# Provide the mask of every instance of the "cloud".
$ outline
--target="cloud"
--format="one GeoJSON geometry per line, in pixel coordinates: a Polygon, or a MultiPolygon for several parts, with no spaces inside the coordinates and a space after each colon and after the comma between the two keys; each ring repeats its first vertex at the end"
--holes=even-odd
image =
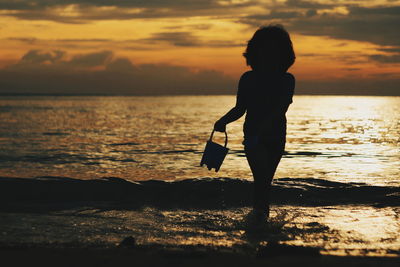
{"type": "Polygon", "coordinates": [[[285,3],[286,6],[290,8],[296,8],[315,9],[322,9],[331,8],[335,5],[328,3],[322,3],[314,1],[296,0],[287,0],[285,3]]]}
{"type": "Polygon", "coordinates": [[[303,16],[304,15],[300,12],[296,11],[277,11],[273,10],[268,14],[262,14],[250,15],[245,18],[251,21],[253,20],[256,21],[262,21],[274,19],[292,19],[294,18],[303,16]]]}
{"type": "Polygon", "coordinates": [[[100,47],[112,47],[117,50],[123,49],[130,50],[147,50],[160,49],[151,45],[150,46],[151,42],[144,42],[143,39],[125,39],[99,38],[72,38],[64,39],[66,38],[54,39],[45,39],[30,37],[7,37],[9,38],[0,39],[0,41],[11,41],[20,42],[27,45],[31,45],[35,47],[48,47],[57,48],[62,50],[64,49],[79,48],[79,50],[86,49],[91,50],[96,49],[100,47]]]}
{"type": "Polygon", "coordinates": [[[187,28],[185,29],[198,30],[208,30],[210,29],[215,25],[211,24],[202,23],[198,24],[194,24],[184,25],[179,25],[167,26],[163,27],[164,29],[169,30],[177,30],[187,28]]]}
{"type": "Polygon", "coordinates": [[[345,4],[334,6],[331,4],[322,4],[314,2],[298,1],[287,1],[286,4],[289,9],[282,11],[277,9],[267,14],[255,14],[244,16],[237,22],[257,26],[270,23],[272,19],[276,22],[286,25],[289,31],[305,35],[322,36],[326,36],[337,39],[342,39],[371,42],[378,45],[393,46],[400,46],[400,31],[397,29],[400,24],[400,6],[375,6],[367,7],[355,6],[351,4],[345,4]],[[296,7],[296,10],[290,10],[290,7],[296,7]],[[326,9],[330,7],[330,11],[326,9]]]}
{"type": "Polygon", "coordinates": [[[221,1],[213,0],[193,0],[189,1],[185,0],[174,0],[170,1],[160,0],[149,0],[145,1],[141,0],[115,0],[111,1],[97,0],[69,0],[66,4],[66,0],[21,0],[17,1],[1,0],[0,3],[0,9],[11,10],[37,10],[47,8],[63,6],[68,5],[91,6],[104,7],[123,7],[130,8],[134,7],[139,8],[175,8],[191,6],[194,8],[202,8],[215,6],[219,6],[218,2],[221,1]]]}
{"type": "Polygon", "coordinates": [[[59,50],[55,50],[47,52],[38,50],[32,50],[28,52],[21,58],[21,61],[17,64],[22,65],[39,64],[54,63],[60,60],[61,60],[65,53],[65,52],[59,50]]]}
{"type": "Polygon", "coordinates": [[[386,54],[378,54],[370,55],[369,54],[368,59],[379,63],[388,64],[400,64],[400,46],[394,46],[390,47],[382,47],[377,50],[384,52],[386,54]]]}
{"type": "Polygon", "coordinates": [[[113,53],[110,51],[101,51],[92,53],[73,55],[70,59],[66,60],[66,52],[61,50],[56,50],[46,51],[40,50],[34,49],[36,50],[31,50],[24,54],[20,60],[15,64],[7,67],[7,69],[12,70],[21,70],[30,71],[43,70],[50,71],[62,69],[70,70],[74,69],[78,70],[78,69],[95,67],[104,66],[113,60],[113,53]]]}
{"type": "Polygon", "coordinates": [[[370,54],[369,59],[380,63],[400,63],[400,54],[388,55],[377,54],[373,55],[371,55],[370,54]]]}
{"type": "Polygon", "coordinates": [[[185,67],[162,64],[149,64],[135,65],[128,58],[120,57],[115,57],[111,51],[101,51],[85,54],[70,56],[64,51],[52,51],[30,50],[16,63],[0,70],[0,93],[5,94],[71,94],[138,95],[164,95],[187,94],[230,94],[235,92],[235,81],[229,77],[220,72],[208,70],[192,71],[185,67]]]}
{"type": "Polygon", "coordinates": [[[26,37],[22,38],[18,37],[11,37],[0,40],[12,41],[16,41],[31,45],[43,45],[55,47],[66,48],[76,47],[92,49],[105,44],[111,47],[122,49],[137,50],[146,50],[159,49],[159,46],[153,46],[157,44],[167,44],[178,47],[212,47],[216,48],[221,47],[244,47],[246,44],[240,41],[224,40],[206,40],[203,38],[196,35],[189,31],[169,31],[167,32],[158,32],[154,33],[147,38],[118,40],[114,39],[98,38],[78,39],[74,38],[68,39],[41,39],[30,37],[26,37]]]}
{"type": "Polygon", "coordinates": [[[111,61],[113,57],[113,53],[110,51],[99,51],[101,52],[96,52],[94,53],[77,55],[72,58],[68,63],[69,64],[77,66],[90,67],[101,66],[105,65],[111,61]]]}
{"type": "Polygon", "coordinates": [[[379,48],[380,51],[392,53],[400,53],[400,46],[398,47],[385,47],[379,48]]]}
{"type": "Polygon", "coordinates": [[[37,42],[37,38],[33,37],[9,37],[11,38],[7,38],[6,40],[17,41],[29,44],[33,44],[37,42]]]}
{"type": "Polygon", "coordinates": [[[9,2],[11,1],[0,0],[0,10],[3,10],[2,14],[28,20],[49,20],[64,23],[85,23],[92,20],[101,20],[116,19],[123,20],[128,19],[151,18],[183,17],[194,16],[208,16],[226,14],[226,12],[254,4],[253,1],[243,1],[197,0],[174,0],[170,1],[160,0],[147,0],[149,1],[135,0],[130,1],[124,0],[115,0],[111,1],[97,0],[71,0],[67,1],[61,0],[24,0],[9,2]]]}
{"type": "Polygon", "coordinates": [[[140,40],[146,42],[166,42],[176,46],[200,46],[201,42],[198,37],[194,36],[192,33],[188,32],[160,32],[158,33],[154,33],[151,37],[144,39],[140,40]]]}
{"type": "MultiPolygon", "coordinates": [[[[64,51],[58,50],[52,51],[30,50],[16,63],[0,70],[0,94],[18,94],[97,95],[179,95],[235,94],[237,80],[227,76],[220,72],[211,70],[193,71],[185,67],[162,64],[135,64],[126,57],[117,57],[110,51],[98,51],[85,54],[69,55],[64,51]]],[[[379,77],[327,80],[323,81],[309,80],[297,80],[296,94],[314,94],[399,95],[400,77],[396,72],[384,77],[379,77]]],[[[350,71],[357,71],[355,68],[350,71]]]]}
{"type": "Polygon", "coordinates": [[[160,42],[165,42],[175,46],[188,47],[233,47],[244,46],[245,44],[240,42],[236,42],[221,40],[206,40],[208,41],[203,40],[199,37],[190,32],[179,31],[181,32],[162,32],[154,33],[151,37],[138,40],[135,42],[153,43],[160,42]]]}
{"type": "MultiPolygon", "coordinates": [[[[280,23],[286,26],[292,32],[305,35],[326,36],[337,39],[363,41],[386,46],[400,46],[400,32],[397,27],[400,23],[400,6],[395,2],[387,2],[385,6],[373,4],[381,2],[371,1],[366,6],[365,1],[310,1],[302,0],[272,1],[250,0],[246,1],[198,0],[173,0],[169,1],[161,0],[150,0],[146,1],[138,0],[116,0],[112,1],[96,0],[24,0],[14,1],[0,0],[0,6],[1,14],[28,20],[49,20],[64,23],[87,23],[94,20],[116,20],[158,18],[183,18],[199,16],[221,18],[256,27],[264,24],[275,23],[280,23]],[[254,10],[263,10],[262,12],[254,10]]],[[[158,33],[148,39],[164,41],[179,46],[227,46],[226,42],[216,41],[205,44],[196,37],[184,31],[169,33],[158,33]]],[[[20,40],[27,42],[35,42],[35,39],[20,40]]]]}
{"type": "Polygon", "coordinates": [[[106,71],[110,72],[129,73],[133,72],[137,70],[137,67],[133,65],[131,61],[129,59],[125,58],[116,58],[108,63],[105,67],[106,71]]]}
{"type": "MultiPolygon", "coordinates": [[[[247,24],[252,26],[256,26],[268,24],[272,22],[284,24],[290,33],[294,33],[311,36],[324,36],[336,39],[359,41],[372,43],[381,46],[380,50],[389,54],[379,54],[367,56],[363,56],[364,60],[368,60],[378,62],[382,64],[389,64],[400,63],[400,32],[398,28],[400,24],[400,6],[359,6],[349,1],[338,3],[333,2],[329,3],[322,3],[310,1],[287,0],[283,6],[277,6],[271,12],[267,10],[263,13],[247,15],[238,20],[239,23],[247,24]]],[[[342,61],[362,56],[363,55],[345,55],[349,59],[343,58],[342,61]]]]}
{"type": "Polygon", "coordinates": [[[380,45],[387,45],[400,46],[400,31],[397,29],[400,24],[400,7],[380,8],[382,7],[354,7],[349,9],[349,14],[345,15],[335,14],[327,14],[315,16],[308,18],[304,17],[291,21],[288,28],[295,32],[307,35],[327,36],[338,39],[342,39],[364,41],[380,45]]]}

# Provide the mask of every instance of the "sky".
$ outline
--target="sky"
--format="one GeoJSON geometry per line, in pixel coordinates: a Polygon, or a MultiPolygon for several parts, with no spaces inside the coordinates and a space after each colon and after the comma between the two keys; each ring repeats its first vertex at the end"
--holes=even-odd
{"type": "Polygon", "coordinates": [[[260,26],[272,24],[281,24],[288,30],[291,36],[296,54],[296,63],[289,71],[295,75],[297,83],[296,94],[400,95],[400,1],[396,0],[228,0],[14,0],[0,0],[0,94],[110,94],[143,95],[208,94],[234,94],[241,74],[249,69],[242,55],[249,39],[260,26]]]}

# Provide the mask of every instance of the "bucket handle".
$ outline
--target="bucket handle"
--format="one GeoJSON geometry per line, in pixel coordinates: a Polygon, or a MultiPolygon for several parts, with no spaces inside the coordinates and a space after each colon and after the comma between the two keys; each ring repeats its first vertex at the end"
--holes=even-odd
{"type": "MultiPolygon", "coordinates": [[[[224,147],[227,147],[228,140],[228,136],[226,131],[224,131],[225,135],[225,143],[224,147]]],[[[209,139],[209,141],[212,141],[213,135],[215,131],[216,130],[213,130],[209,139]]]]}

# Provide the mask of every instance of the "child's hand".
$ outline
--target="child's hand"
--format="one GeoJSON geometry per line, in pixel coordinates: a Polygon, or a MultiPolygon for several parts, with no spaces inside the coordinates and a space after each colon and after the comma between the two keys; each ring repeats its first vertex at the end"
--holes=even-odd
{"type": "Polygon", "coordinates": [[[226,124],[222,122],[219,119],[216,123],[215,121],[214,128],[214,130],[220,132],[225,132],[226,130],[226,124]]]}

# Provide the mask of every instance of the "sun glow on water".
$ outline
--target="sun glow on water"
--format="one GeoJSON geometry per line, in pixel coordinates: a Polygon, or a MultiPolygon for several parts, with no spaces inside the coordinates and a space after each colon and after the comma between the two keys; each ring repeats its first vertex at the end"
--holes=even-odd
{"type": "MultiPolygon", "coordinates": [[[[5,111],[1,113],[3,151],[14,151],[15,161],[2,163],[1,175],[24,176],[52,175],[59,176],[62,168],[62,175],[89,179],[104,176],[116,176],[133,180],[160,179],[179,179],[195,177],[213,177],[252,178],[244,156],[242,142],[243,138],[242,129],[243,118],[227,126],[230,151],[219,173],[213,173],[199,166],[201,155],[206,141],[210,135],[214,122],[236,102],[234,96],[199,96],[195,97],[76,97],[42,98],[34,97],[23,99],[6,98],[1,101],[5,111]]],[[[378,185],[399,183],[398,143],[400,134],[400,98],[394,97],[296,96],[287,114],[288,122],[286,153],[279,166],[276,177],[310,177],[345,182],[364,182],[378,185]]],[[[224,135],[215,133],[215,142],[224,143],[224,135]]]]}

